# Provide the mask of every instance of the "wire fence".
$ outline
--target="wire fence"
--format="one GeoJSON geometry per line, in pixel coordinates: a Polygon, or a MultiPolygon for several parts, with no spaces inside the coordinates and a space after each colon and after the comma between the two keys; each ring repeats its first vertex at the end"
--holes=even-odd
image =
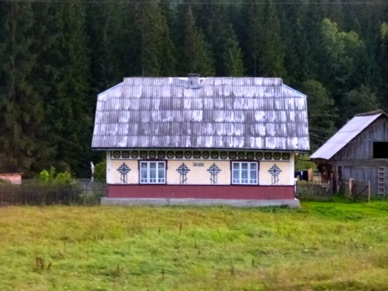
{"type": "Polygon", "coordinates": [[[334,197],[333,187],[329,184],[321,183],[310,183],[301,181],[297,183],[296,188],[296,197],[302,201],[332,201],[334,197]]]}
{"type": "Polygon", "coordinates": [[[22,185],[0,184],[0,206],[15,205],[83,205],[87,206],[95,205],[99,205],[101,197],[105,196],[106,185],[104,183],[85,181],[80,180],[71,184],[43,184],[36,181],[23,181],[22,185]]]}

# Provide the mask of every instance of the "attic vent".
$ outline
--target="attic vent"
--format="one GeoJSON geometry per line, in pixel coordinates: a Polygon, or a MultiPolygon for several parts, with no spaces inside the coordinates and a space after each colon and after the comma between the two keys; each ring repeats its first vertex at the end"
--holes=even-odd
{"type": "Polygon", "coordinates": [[[192,73],[188,74],[188,88],[195,89],[197,89],[201,87],[199,83],[199,79],[200,75],[198,74],[197,74],[192,73]]]}

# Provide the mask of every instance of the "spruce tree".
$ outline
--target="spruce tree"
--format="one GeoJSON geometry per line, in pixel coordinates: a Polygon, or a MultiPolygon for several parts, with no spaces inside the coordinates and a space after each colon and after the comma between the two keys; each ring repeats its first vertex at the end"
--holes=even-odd
{"type": "Polygon", "coordinates": [[[151,2],[149,3],[143,3],[136,5],[136,10],[135,31],[134,38],[138,47],[139,54],[138,58],[140,63],[139,64],[142,76],[162,76],[175,75],[175,60],[173,43],[171,41],[166,18],[162,13],[160,7],[155,3],[151,2]]]}
{"type": "MultiPolygon", "coordinates": [[[[316,77],[317,69],[317,65],[315,61],[312,46],[313,40],[310,39],[307,33],[311,28],[309,25],[305,25],[306,17],[309,10],[309,6],[306,2],[305,5],[285,5],[280,7],[282,8],[281,15],[281,24],[282,38],[284,39],[285,47],[285,66],[288,73],[289,71],[288,77],[285,81],[291,84],[298,85],[302,82],[309,79],[313,79],[316,77]]],[[[312,37],[316,39],[316,35],[312,34],[312,37]]]]}
{"type": "Polygon", "coordinates": [[[92,48],[90,51],[91,87],[90,93],[95,95],[121,81],[126,74],[130,75],[130,70],[133,66],[129,65],[127,60],[130,54],[128,48],[130,46],[129,37],[129,27],[132,27],[126,22],[131,21],[131,15],[129,12],[128,4],[124,2],[118,2],[105,1],[97,3],[95,2],[86,3],[86,29],[88,37],[88,42],[87,47],[92,48]]]}
{"type": "Polygon", "coordinates": [[[210,46],[211,50],[213,53],[214,64],[216,75],[220,76],[229,75],[225,70],[225,52],[226,46],[231,46],[233,41],[231,38],[235,38],[235,36],[229,34],[230,32],[234,33],[228,18],[227,4],[222,0],[211,0],[211,1],[198,5],[196,18],[199,29],[204,32],[205,39],[210,46]]]}
{"type": "Polygon", "coordinates": [[[267,4],[264,7],[264,24],[261,31],[262,35],[262,40],[263,42],[261,48],[260,61],[261,67],[265,76],[269,76],[286,77],[286,71],[284,66],[285,50],[284,44],[281,36],[280,29],[280,24],[277,12],[277,7],[273,4],[272,0],[268,0],[267,4]]]}
{"type": "Polygon", "coordinates": [[[34,21],[33,11],[30,3],[16,2],[2,3],[3,13],[1,32],[3,41],[0,46],[0,56],[3,61],[0,67],[0,78],[2,82],[2,87],[0,93],[0,126],[1,130],[0,141],[0,170],[8,172],[22,172],[25,177],[30,177],[45,164],[52,154],[45,139],[46,129],[42,96],[37,93],[33,71],[37,65],[37,56],[33,49],[34,43],[33,35],[34,21]]]}
{"type": "Polygon", "coordinates": [[[257,76],[286,77],[286,72],[284,64],[285,56],[285,49],[280,30],[280,24],[277,12],[276,7],[271,0],[267,0],[264,2],[257,0],[251,0],[249,4],[246,7],[245,16],[247,24],[247,35],[246,39],[247,55],[247,64],[249,69],[249,73],[257,76]]]}
{"type": "Polygon", "coordinates": [[[381,73],[381,77],[382,81],[380,87],[380,102],[382,106],[382,109],[386,112],[388,112],[388,85],[386,81],[387,79],[388,81],[388,23],[384,23],[381,25],[380,32],[380,37],[378,57],[380,71],[381,73]]]}
{"type": "Polygon", "coordinates": [[[90,143],[92,135],[93,116],[96,98],[90,92],[90,74],[89,51],[87,47],[87,36],[85,30],[85,13],[83,4],[77,0],[70,1],[51,3],[49,11],[50,16],[45,24],[47,28],[44,37],[40,37],[42,42],[38,57],[40,65],[44,68],[44,73],[35,77],[40,79],[40,83],[45,83],[47,90],[44,95],[47,121],[53,136],[45,142],[54,143],[55,149],[55,168],[60,171],[72,170],[78,176],[88,176],[91,154],[90,143]]]}
{"type": "Polygon", "coordinates": [[[184,40],[182,51],[182,74],[193,73],[198,73],[204,76],[213,76],[215,73],[214,66],[214,62],[212,58],[210,49],[208,44],[205,40],[204,36],[201,31],[197,28],[192,10],[189,5],[186,15],[185,19],[184,40]]]}
{"type": "Polygon", "coordinates": [[[228,76],[233,76],[240,77],[245,75],[245,70],[243,60],[243,54],[238,42],[236,35],[233,29],[230,25],[226,31],[226,34],[222,50],[222,69],[223,75],[228,76]]]}
{"type": "Polygon", "coordinates": [[[257,5],[257,0],[250,0],[247,4],[242,6],[238,28],[242,48],[245,53],[245,66],[247,70],[248,75],[255,76],[260,76],[259,65],[260,41],[260,24],[259,20],[262,14],[260,5],[257,5]]]}

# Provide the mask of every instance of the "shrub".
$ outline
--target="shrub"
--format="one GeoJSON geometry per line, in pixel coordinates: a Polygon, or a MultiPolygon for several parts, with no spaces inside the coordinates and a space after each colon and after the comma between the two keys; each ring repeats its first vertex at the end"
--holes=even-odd
{"type": "Polygon", "coordinates": [[[70,184],[74,182],[74,178],[73,178],[71,173],[68,171],[56,173],[56,169],[53,167],[51,167],[50,170],[44,170],[40,172],[39,177],[40,182],[44,184],[70,184]]]}
{"type": "Polygon", "coordinates": [[[95,180],[95,181],[105,183],[106,181],[106,160],[103,161],[98,163],[95,167],[93,176],[95,180]]]}

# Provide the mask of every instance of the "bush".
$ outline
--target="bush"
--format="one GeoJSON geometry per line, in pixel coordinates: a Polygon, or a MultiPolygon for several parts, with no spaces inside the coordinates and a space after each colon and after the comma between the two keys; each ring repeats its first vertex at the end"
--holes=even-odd
{"type": "Polygon", "coordinates": [[[74,179],[69,171],[56,173],[56,169],[52,166],[48,172],[48,170],[44,170],[40,172],[39,177],[40,182],[44,184],[59,184],[61,185],[66,184],[70,184],[74,182],[74,179]]]}
{"type": "Polygon", "coordinates": [[[103,161],[98,163],[95,167],[93,177],[96,180],[94,181],[105,183],[106,181],[106,160],[103,161]]]}

